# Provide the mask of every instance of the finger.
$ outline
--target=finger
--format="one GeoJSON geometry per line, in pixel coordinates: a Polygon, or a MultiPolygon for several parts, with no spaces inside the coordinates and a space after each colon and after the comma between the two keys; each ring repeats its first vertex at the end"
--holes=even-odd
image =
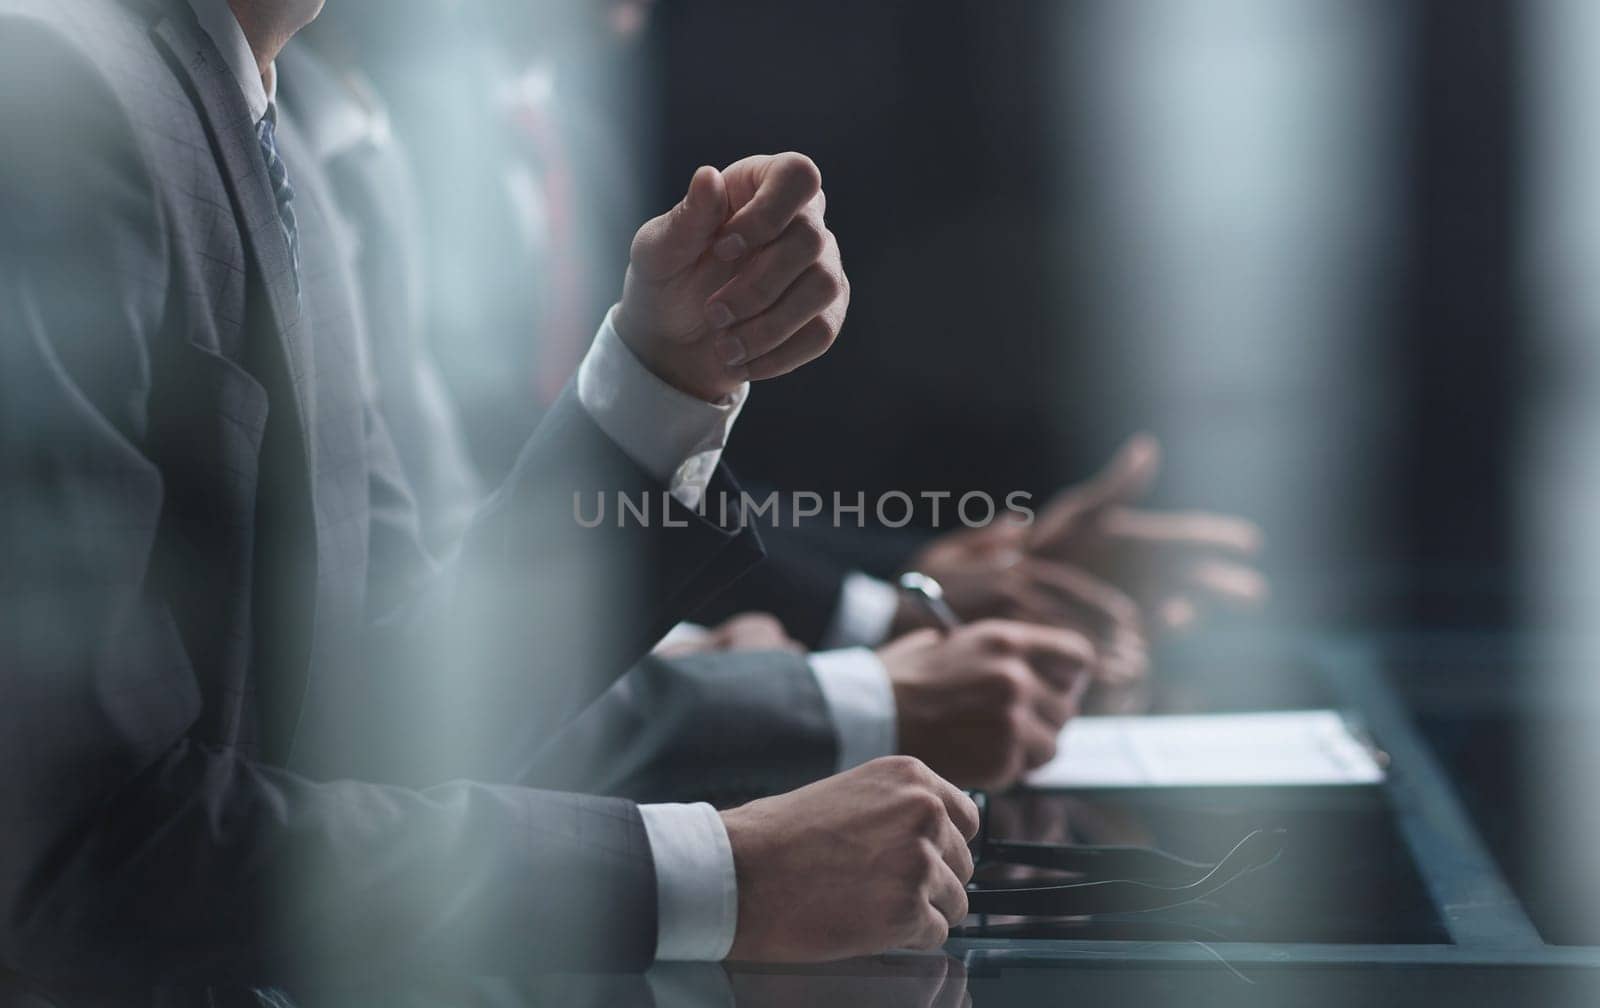
{"type": "Polygon", "coordinates": [[[949,820],[956,830],[964,839],[969,841],[976,836],[980,826],[980,815],[976,804],[967,793],[929,770],[937,793],[944,803],[949,820]]]}
{"type": "Polygon", "coordinates": [[[631,264],[649,279],[660,280],[676,275],[696,263],[707,250],[720,225],[727,219],[729,200],[726,181],[722,173],[709,166],[701,166],[693,176],[684,199],[670,210],[643,225],[635,236],[631,254],[631,264]]]}
{"type": "Polygon", "coordinates": [[[940,865],[936,870],[929,894],[929,902],[940,914],[945,923],[949,926],[957,925],[967,914],[968,902],[965,884],[957,875],[946,866],[940,865]]]}
{"type": "Polygon", "coordinates": [[[1128,506],[1146,492],[1159,471],[1161,459],[1159,442],[1149,434],[1139,434],[1128,439],[1103,470],[1077,490],[1081,504],[1087,510],[1105,509],[1128,506]]]}
{"type": "Polygon", "coordinates": [[[1251,557],[1262,549],[1263,535],[1258,526],[1248,520],[1233,516],[1202,512],[1163,512],[1143,510],[1122,510],[1107,515],[1103,527],[1105,534],[1145,547],[1187,551],[1218,551],[1251,557]]]}
{"type": "MultiPolygon", "coordinates": [[[[845,290],[840,274],[815,263],[797,278],[774,305],[758,316],[724,330],[717,338],[716,347],[722,360],[731,366],[750,361],[752,368],[765,356],[774,352],[814,321],[821,321],[823,314],[843,297],[845,290]]],[[[827,339],[815,356],[826,350],[834,335],[825,329],[827,339]]]]}
{"type": "Polygon", "coordinates": [[[1189,630],[1198,620],[1198,610],[1193,600],[1183,595],[1174,595],[1162,601],[1158,607],[1158,621],[1170,632],[1179,633],[1189,630]]]}
{"type": "Polygon", "coordinates": [[[747,613],[732,618],[719,629],[726,637],[729,650],[795,650],[798,646],[788,635],[784,626],[776,617],[766,613],[747,613]]]}
{"type": "Polygon", "coordinates": [[[971,879],[975,867],[969,842],[962,837],[953,823],[947,823],[941,832],[939,843],[940,852],[945,864],[964,882],[971,879]]]}
{"type": "Polygon", "coordinates": [[[722,229],[714,247],[714,256],[723,261],[735,260],[774,241],[821,191],[821,174],[814,162],[804,155],[791,152],[775,155],[762,155],[741,160],[727,169],[730,191],[735,213],[722,229]]]}
{"type": "Polygon", "coordinates": [[[1086,520],[1098,518],[1111,509],[1128,505],[1143,495],[1160,469],[1160,445],[1151,435],[1141,434],[1133,437],[1122,446],[1105,469],[1085,483],[1068,489],[1057,495],[1043,511],[1034,525],[1029,539],[1030,548],[1048,551],[1086,520]]]}
{"type": "Polygon", "coordinates": [[[824,317],[818,317],[805,325],[778,348],[750,361],[744,368],[750,381],[769,380],[792,372],[826,353],[838,336],[838,328],[824,317]]]}
{"type": "Polygon", "coordinates": [[[1030,666],[1044,683],[1055,690],[1066,690],[1072,688],[1079,675],[1093,665],[1097,657],[1096,647],[1086,636],[1074,630],[1037,624],[1015,623],[1006,625],[1010,646],[1018,650],[1028,661],[1030,666]]]}
{"type": "Polygon", "coordinates": [[[1210,601],[1221,602],[1234,607],[1245,608],[1257,606],[1265,601],[1269,593],[1269,586],[1264,576],[1254,568],[1224,561],[1208,561],[1196,565],[1189,574],[1188,581],[1210,601]]]}
{"type": "Polygon", "coordinates": [[[1051,725],[1033,717],[1028,717],[1019,728],[1019,742],[1025,758],[1026,769],[1030,771],[1044,765],[1054,759],[1056,755],[1061,724],[1051,725]]]}
{"type": "Polygon", "coordinates": [[[976,556],[986,556],[992,560],[994,566],[1001,568],[1015,566],[1022,558],[1022,552],[1026,541],[1028,526],[1014,515],[1003,515],[987,525],[974,529],[964,529],[948,534],[952,537],[959,536],[962,545],[966,547],[968,552],[976,556]]]}
{"type": "Polygon", "coordinates": [[[1077,696],[1072,692],[1043,691],[1033,700],[1033,709],[1036,716],[1044,725],[1058,731],[1079,712],[1079,704],[1077,696]]]}
{"type": "Polygon", "coordinates": [[[1118,635],[1110,645],[1101,649],[1099,661],[1096,667],[1097,678],[1101,681],[1112,684],[1127,684],[1143,678],[1149,671],[1149,656],[1148,647],[1142,635],[1134,637],[1118,635]]]}
{"type": "Polygon", "coordinates": [[[712,296],[707,308],[707,318],[715,327],[724,328],[752,319],[771,308],[795,283],[806,270],[817,264],[829,247],[829,235],[819,216],[806,212],[795,218],[777,240],[760,251],[720,290],[712,296]]]}
{"type": "Polygon", "coordinates": [[[1030,560],[1024,571],[1035,587],[1047,593],[1092,623],[1096,634],[1110,637],[1120,629],[1137,634],[1139,625],[1139,608],[1132,599],[1113,585],[1086,572],[1047,561],[1030,560]]]}
{"type": "Polygon", "coordinates": [[[925,950],[938,948],[948,941],[950,922],[943,912],[930,902],[924,914],[923,920],[908,933],[901,944],[903,948],[925,950]]]}

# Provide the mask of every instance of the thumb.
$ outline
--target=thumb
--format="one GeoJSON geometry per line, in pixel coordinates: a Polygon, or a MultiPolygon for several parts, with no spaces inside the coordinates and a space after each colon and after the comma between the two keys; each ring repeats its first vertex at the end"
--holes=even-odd
{"type": "Polygon", "coordinates": [[[631,253],[631,263],[648,279],[665,279],[690,267],[705,253],[713,236],[727,219],[729,210],[727,187],[723,174],[714,167],[702,166],[694,173],[685,197],[670,210],[644,224],[635,236],[631,253]]]}

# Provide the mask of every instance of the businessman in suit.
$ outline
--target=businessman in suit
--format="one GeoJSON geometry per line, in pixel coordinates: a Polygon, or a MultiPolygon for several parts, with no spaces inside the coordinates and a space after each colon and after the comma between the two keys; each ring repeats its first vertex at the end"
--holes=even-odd
{"type": "Polygon", "coordinates": [[[621,305],[445,570],[430,562],[372,390],[360,305],[321,193],[294,188],[305,143],[274,109],[275,54],[319,10],[319,0],[3,0],[0,4],[0,234],[0,551],[0,660],[7,698],[0,715],[0,965],[51,984],[260,986],[349,969],[484,971],[639,967],[655,958],[825,959],[904,944],[935,945],[964,910],[975,811],[967,798],[915,760],[892,759],[728,812],[539,792],[503,782],[518,759],[599,694],[667,628],[760,555],[753,533],[705,521],[692,508],[704,493],[732,487],[719,453],[748,382],[779,375],[826,351],[847,301],[835,245],[797,261],[782,236],[794,228],[822,230],[815,169],[800,157],[759,158],[697,173],[683,202],[639,231],[621,305]],[[707,316],[713,293],[769,280],[774,260],[808,280],[801,296],[772,302],[774,339],[731,363],[707,316]],[[574,490],[646,492],[668,488],[671,523],[575,533],[569,505],[574,490]]]}
{"type": "MultiPolygon", "coordinates": [[[[573,286],[580,304],[608,304],[615,294],[602,252],[626,247],[602,221],[637,201],[638,181],[616,167],[638,161],[612,155],[640,145],[649,125],[635,122],[599,77],[627,78],[632,46],[649,4],[536,0],[459,5],[419,0],[398,26],[381,0],[348,0],[318,27],[344,61],[373,79],[398,145],[406,147],[421,194],[421,227],[449,260],[427,274],[426,345],[436,355],[474,466],[492,478],[505,469],[514,447],[506,435],[538,406],[528,389],[549,387],[584,330],[572,323],[573,286]],[[563,286],[549,262],[581,266],[563,286]],[[504,333],[537,333],[507,351],[504,333]],[[514,279],[531,271],[544,281],[531,287],[514,279]],[[483,362],[503,359],[515,366],[489,368],[483,362]]],[[[825,527],[784,515],[764,537],[771,559],[708,602],[697,616],[715,623],[747,610],[774,612],[794,638],[811,648],[876,647],[928,623],[927,613],[899,595],[892,583],[902,570],[920,570],[944,583],[955,610],[966,620],[997,617],[1069,625],[1090,631],[1113,678],[1141,675],[1149,641],[1222,612],[1259,604],[1266,586],[1253,566],[1262,537],[1250,523],[1228,515],[1144,510],[1139,504],[1159,469],[1159,453],[1149,438],[1135,438],[1101,476],[1062,493],[1040,517],[1049,534],[1029,536],[1016,526],[938,537],[916,532],[825,527]]],[[[425,516],[434,498],[421,490],[425,516]]]]}
{"type": "MultiPolygon", "coordinates": [[[[806,655],[789,646],[770,621],[747,617],[730,623],[737,646],[644,660],[590,709],[547,741],[516,770],[526,783],[654,800],[708,800],[718,804],[784,791],[891,753],[909,753],[963,787],[1004,788],[1054,755],[1056,736],[1075,708],[1094,655],[1089,642],[1061,629],[985,622],[946,639],[928,633],[872,652],[863,649],[806,655]]],[[[433,487],[420,496],[435,502],[462,496],[443,475],[471,469],[449,397],[428,397],[433,373],[425,336],[427,310],[405,278],[421,274],[417,199],[412,198],[407,157],[386,127],[386,110],[351,71],[295,41],[278,60],[281,103],[310,144],[339,214],[370,318],[387,320],[371,332],[379,407],[392,428],[409,431],[399,450],[412,483],[433,487]]]]}
{"type": "MultiPolygon", "coordinates": [[[[805,656],[785,647],[782,635],[758,636],[760,654],[708,654],[642,664],[519,768],[532,783],[642,798],[707,799],[720,803],[781,791],[890,752],[911,752],[963,787],[1005,787],[1054,755],[1057,732],[1079,705],[1076,691],[1059,689],[991,644],[1020,636],[1053,637],[1026,627],[975,626],[946,641],[925,630],[926,613],[903,605],[852,642],[859,646],[805,656]]],[[[312,34],[325,58],[303,51],[285,54],[284,86],[348,215],[372,316],[391,320],[373,333],[382,409],[392,428],[409,431],[400,454],[423,503],[423,517],[448,540],[452,501],[470,497],[459,474],[473,470],[449,394],[438,395],[427,332],[437,312],[410,291],[435,291],[411,250],[426,231],[422,202],[411,196],[410,156],[389,126],[389,112],[349,59],[350,41],[320,24],[312,34]]],[[[1122,685],[1143,672],[1142,609],[1107,582],[1053,560],[1050,550],[1102,553],[1113,567],[1151,568],[1147,561],[1187,545],[1201,562],[1214,537],[1243,525],[1227,518],[1133,514],[1126,507],[1152,476],[1155,459],[1148,444],[1135,443],[1106,474],[1065,497],[1046,514],[1046,548],[1026,558],[1021,527],[1004,525],[940,538],[923,551],[923,565],[946,580],[961,615],[1069,627],[1095,638],[1094,669],[1106,680],[1122,685]]],[[[888,615],[898,608],[894,592],[809,549],[794,549],[776,576],[755,571],[724,595],[742,601],[765,590],[778,611],[850,609],[857,596],[888,590],[888,615]],[[795,560],[824,576],[794,580],[795,560]]],[[[350,6],[336,19],[346,31],[383,21],[380,10],[350,6]]],[[[1176,582],[1155,564],[1141,598],[1176,582]]],[[[467,97],[456,118],[470,120],[493,114],[467,97]]],[[[455,180],[480,198],[494,186],[455,180]]],[[[451,22],[441,12],[433,27],[446,32],[451,22]]],[[[418,73],[429,90],[440,74],[418,73]]],[[[497,297],[484,280],[483,300],[497,297]]]]}

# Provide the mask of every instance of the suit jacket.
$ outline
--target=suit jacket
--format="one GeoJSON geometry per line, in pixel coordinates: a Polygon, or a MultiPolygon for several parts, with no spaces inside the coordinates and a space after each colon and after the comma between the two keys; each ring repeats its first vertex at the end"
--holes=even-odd
{"type": "MultiPolygon", "coordinates": [[[[593,426],[568,394],[541,427],[446,569],[428,558],[385,426],[373,406],[360,305],[314,184],[297,200],[302,246],[299,291],[252,124],[234,79],[182,0],[0,0],[0,362],[0,676],[0,964],[33,977],[130,984],[159,981],[249,986],[339,972],[417,967],[484,972],[646,964],[655,945],[654,872],[637,808],[628,802],[533,791],[508,784],[551,732],[598,696],[668,626],[760,555],[756,540],[682,514],[685,528],[575,529],[572,492],[659,490],[593,426]]],[[[292,178],[306,155],[287,124],[281,140],[292,178]]]]}
{"type": "MultiPolygon", "coordinates": [[[[827,708],[807,661],[800,655],[782,653],[708,656],[676,660],[645,659],[574,721],[530,753],[516,772],[523,784],[656,801],[710,800],[719,804],[788,790],[832,773],[837,763],[837,742],[827,708]]],[[[336,69],[302,41],[288,45],[277,61],[280,108],[306,140],[328,188],[370,320],[385,319],[386,325],[373,325],[370,344],[379,407],[390,429],[408,433],[399,450],[425,525],[449,525],[445,514],[472,491],[470,456],[450,399],[435,395],[421,295],[409,289],[395,297],[396,278],[420,272],[422,238],[405,151],[371,132],[372,112],[336,69]]]]}
{"type": "MultiPolygon", "coordinates": [[[[529,215],[512,195],[511,177],[538,177],[544,169],[504,100],[517,79],[496,41],[477,37],[484,29],[434,6],[418,6],[398,29],[397,14],[374,5],[334,4],[305,35],[345,60],[353,51],[388,103],[390,120],[412,163],[376,165],[362,151],[323,149],[340,195],[351,192],[341,181],[355,175],[412,175],[424,198],[418,221],[395,221],[400,201],[386,200],[382,210],[393,226],[432,237],[438,252],[428,270],[421,338],[391,334],[377,353],[380,373],[396,372],[399,342],[418,340],[405,366],[439,374],[453,402],[448,423],[462,432],[463,445],[454,454],[471,459],[482,475],[498,479],[517,447],[511,433],[530,425],[540,405],[529,393],[543,340],[541,298],[550,294],[526,278],[553,274],[551,255],[581,255],[590,278],[614,283],[625,262],[631,230],[641,219],[636,188],[617,168],[638,162],[625,155],[635,145],[615,110],[574,101],[574,80],[566,80],[546,111],[567,152],[581,169],[578,196],[584,228],[565,238],[589,249],[560,248],[546,215],[529,215]],[[396,36],[430,50],[421,61],[396,36]],[[485,360],[504,361],[507,366],[487,372],[485,360]]],[[[893,571],[910,551],[900,537],[883,530],[792,529],[763,526],[769,559],[711,600],[696,618],[713,623],[739,612],[758,610],[777,614],[797,641],[819,647],[836,611],[844,578],[855,569],[893,571]]],[[[408,471],[422,501],[425,527],[448,527],[453,492],[435,477],[458,466],[438,464],[438,439],[422,435],[401,446],[408,471]]],[[[286,52],[279,85],[292,101],[308,87],[303,77],[324,75],[306,57],[286,52]]],[[[347,117],[330,111],[319,88],[316,135],[335,142],[347,117]]],[[[386,397],[384,408],[396,432],[422,409],[386,397]]],[[[606,305],[596,304],[593,319],[597,323],[606,305]]]]}
{"type": "Polygon", "coordinates": [[[835,729],[805,656],[789,652],[743,652],[696,655],[668,660],[648,657],[533,754],[523,772],[522,782],[532,786],[619,796],[641,801],[706,801],[725,808],[753,798],[791,790],[835,773],[839,751],[835,729]]]}
{"type": "MultiPolygon", "coordinates": [[[[697,621],[714,624],[742,611],[772,612],[782,620],[791,637],[811,648],[828,647],[827,636],[836,619],[846,578],[857,571],[890,582],[905,568],[906,561],[929,537],[926,532],[853,526],[854,516],[844,515],[842,527],[833,525],[830,499],[820,516],[797,516],[790,506],[793,501],[791,493],[758,486],[748,491],[759,503],[776,491],[777,506],[759,526],[768,555],[763,563],[726,590],[713,595],[696,613],[697,621]]],[[[875,524],[869,501],[866,522],[875,524]]]]}

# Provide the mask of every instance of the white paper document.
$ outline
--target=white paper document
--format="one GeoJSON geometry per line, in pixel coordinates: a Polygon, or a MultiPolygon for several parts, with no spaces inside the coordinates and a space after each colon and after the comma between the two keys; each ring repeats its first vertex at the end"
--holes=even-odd
{"type": "Polygon", "coordinates": [[[1318,710],[1232,714],[1080,717],[1071,721],[1061,734],[1056,758],[1029,775],[1028,783],[1043,787],[1173,787],[1368,784],[1382,781],[1385,773],[1370,748],[1354,735],[1336,711],[1318,710]]]}

